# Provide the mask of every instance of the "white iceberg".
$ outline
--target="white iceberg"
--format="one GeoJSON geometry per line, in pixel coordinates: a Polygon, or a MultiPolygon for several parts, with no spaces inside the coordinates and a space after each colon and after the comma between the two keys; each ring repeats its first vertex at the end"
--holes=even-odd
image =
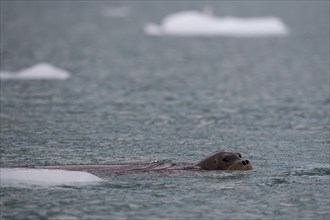
{"type": "Polygon", "coordinates": [[[84,184],[89,183],[93,183],[103,181],[102,179],[96,176],[86,172],[76,171],[57,170],[41,169],[16,168],[15,168],[1,168],[0,171],[1,182],[1,186],[23,185],[35,185],[44,186],[65,185],[84,184]]]}
{"type": "Polygon", "coordinates": [[[0,71],[0,79],[14,79],[33,80],[65,80],[69,78],[70,74],[66,71],[62,69],[53,66],[53,65],[46,63],[40,63],[25,69],[23,69],[17,72],[12,72],[0,71]]]}
{"type": "Polygon", "coordinates": [[[150,23],[145,25],[144,30],[146,34],[160,36],[164,35],[187,36],[229,36],[244,37],[267,36],[281,36],[286,35],[290,32],[288,28],[279,17],[253,17],[249,18],[227,17],[217,17],[211,14],[195,11],[184,11],[166,16],[160,25],[150,23]]]}

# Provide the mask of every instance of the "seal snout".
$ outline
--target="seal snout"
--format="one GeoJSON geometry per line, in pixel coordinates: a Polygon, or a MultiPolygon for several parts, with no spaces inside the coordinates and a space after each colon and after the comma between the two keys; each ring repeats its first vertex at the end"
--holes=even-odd
{"type": "Polygon", "coordinates": [[[239,159],[227,168],[229,170],[252,170],[253,168],[253,167],[250,161],[246,159],[239,159]]]}
{"type": "Polygon", "coordinates": [[[253,169],[253,167],[249,160],[245,160],[247,159],[243,160],[241,160],[238,164],[237,162],[237,166],[233,165],[235,166],[231,169],[242,170],[249,170],[253,169]]]}
{"type": "Polygon", "coordinates": [[[250,164],[249,160],[243,160],[241,161],[243,165],[246,165],[250,164]]]}

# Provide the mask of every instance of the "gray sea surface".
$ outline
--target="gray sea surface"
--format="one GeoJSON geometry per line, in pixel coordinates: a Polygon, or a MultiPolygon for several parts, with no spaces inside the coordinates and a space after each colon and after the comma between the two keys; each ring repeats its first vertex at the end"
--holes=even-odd
{"type": "Polygon", "coordinates": [[[210,153],[219,150],[237,151],[254,164],[254,170],[233,172],[215,171],[174,171],[128,172],[100,175],[103,181],[91,184],[45,186],[35,185],[10,185],[1,183],[0,200],[0,219],[168,219],[330,219],[330,178],[329,11],[329,1],[1,1],[1,71],[18,71],[38,63],[49,63],[70,72],[70,78],[66,80],[1,80],[0,116],[1,124],[1,167],[55,164],[99,164],[161,161],[176,163],[194,163],[210,153]],[[211,4],[218,16],[256,17],[273,16],[280,17],[290,29],[289,36],[259,37],[201,37],[147,36],[142,29],[147,22],[159,23],[167,15],[184,10],[201,10],[205,4],[211,4]]]}

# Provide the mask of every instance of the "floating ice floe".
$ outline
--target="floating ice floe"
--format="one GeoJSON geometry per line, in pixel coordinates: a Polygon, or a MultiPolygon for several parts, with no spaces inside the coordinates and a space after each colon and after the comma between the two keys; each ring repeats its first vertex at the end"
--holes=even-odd
{"type": "Polygon", "coordinates": [[[84,184],[88,184],[102,181],[102,179],[96,176],[86,172],[76,171],[57,170],[39,169],[15,168],[0,168],[0,174],[1,178],[0,180],[2,186],[22,185],[35,185],[44,186],[65,185],[84,184]]]}
{"type": "Polygon", "coordinates": [[[66,71],[62,69],[53,66],[53,65],[46,63],[40,63],[25,69],[23,69],[17,72],[12,72],[0,71],[0,79],[13,79],[32,80],[65,80],[69,78],[70,74],[66,71]]]}
{"type": "Polygon", "coordinates": [[[274,17],[253,17],[249,18],[227,17],[217,17],[209,13],[194,11],[185,11],[169,15],[164,18],[160,25],[150,23],[145,25],[144,30],[146,34],[160,36],[164,35],[187,36],[231,36],[244,37],[267,36],[280,36],[287,35],[289,31],[288,27],[284,24],[280,18],[274,17]]]}

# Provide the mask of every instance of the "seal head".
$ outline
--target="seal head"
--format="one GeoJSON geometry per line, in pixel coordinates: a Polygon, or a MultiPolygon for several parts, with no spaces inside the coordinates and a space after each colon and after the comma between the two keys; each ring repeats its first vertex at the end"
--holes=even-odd
{"type": "Polygon", "coordinates": [[[197,163],[196,166],[203,168],[201,169],[212,170],[249,170],[253,169],[252,165],[249,160],[243,159],[240,153],[228,152],[222,151],[218,151],[206,157],[202,160],[197,163]]]}

